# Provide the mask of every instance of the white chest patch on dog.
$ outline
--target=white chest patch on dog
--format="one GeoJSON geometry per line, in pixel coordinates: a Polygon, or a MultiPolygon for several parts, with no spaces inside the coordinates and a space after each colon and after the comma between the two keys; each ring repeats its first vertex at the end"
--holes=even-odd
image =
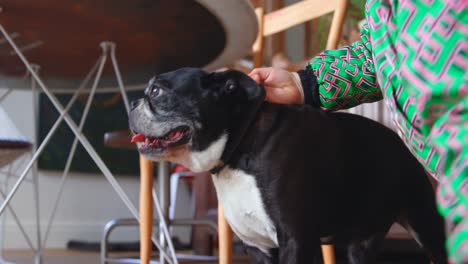
{"type": "Polygon", "coordinates": [[[257,248],[267,254],[269,249],[278,247],[276,229],[272,221],[266,213],[264,204],[261,197],[260,191],[257,186],[254,176],[248,174],[240,170],[234,170],[227,167],[216,175],[212,175],[213,180],[217,193],[218,198],[224,209],[224,213],[226,218],[236,235],[246,244],[257,248]]]}
{"type": "Polygon", "coordinates": [[[221,157],[225,147],[228,138],[226,134],[220,135],[220,137],[204,150],[198,152],[192,151],[188,151],[179,155],[175,158],[169,160],[175,163],[181,164],[188,168],[193,172],[202,172],[207,171],[217,165],[221,157]]]}

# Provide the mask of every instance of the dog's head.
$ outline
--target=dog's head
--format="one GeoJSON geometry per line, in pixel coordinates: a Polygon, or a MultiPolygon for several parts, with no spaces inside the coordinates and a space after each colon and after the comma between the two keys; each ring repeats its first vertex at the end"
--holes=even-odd
{"type": "Polygon", "coordinates": [[[265,91],[253,80],[241,72],[231,70],[222,72],[207,73],[199,69],[193,68],[185,68],[159,75],[151,79],[142,99],[136,100],[132,102],[129,118],[130,128],[135,135],[133,140],[138,142],[139,151],[147,158],[157,161],[164,160],[175,162],[183,165],[195,172],[206,171],[214,167],[220,159],[225,148],[229,141],[237,135],[239,128],[244,127],[259,104],[264,99],[265,91]]]}

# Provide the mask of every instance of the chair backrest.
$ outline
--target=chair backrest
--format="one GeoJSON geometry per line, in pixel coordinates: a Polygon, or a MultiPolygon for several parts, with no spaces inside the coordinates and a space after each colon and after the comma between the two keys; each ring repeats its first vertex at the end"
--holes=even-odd
{"type": "Polygon", "coordinates": [[[253,58],[253,66],[258,67],[262,66],[263,60],[264,43],[263,42],[264,38],[280,32],[297,25],[333,12],[333,18],[331,24],[327,42],[326,49],[336,49],[338,45],[341,33],[347,6],[349,0],[304,0],[266,14],[265,15],[263,7],[259,7],[255,10],[258,20],[258,24],[259,28],[257,38],[252,48],[253,58]]]}

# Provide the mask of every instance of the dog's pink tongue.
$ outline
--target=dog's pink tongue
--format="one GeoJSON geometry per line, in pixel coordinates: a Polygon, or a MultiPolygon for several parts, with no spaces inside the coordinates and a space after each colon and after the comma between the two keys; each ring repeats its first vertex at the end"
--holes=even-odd
{"type": "Polygon", "coordinates": [[[146,138],[144,134],[139,133],[139,134],[134,135],[131,140],[131,143],[142,142],[144,142],[146,138]]]}

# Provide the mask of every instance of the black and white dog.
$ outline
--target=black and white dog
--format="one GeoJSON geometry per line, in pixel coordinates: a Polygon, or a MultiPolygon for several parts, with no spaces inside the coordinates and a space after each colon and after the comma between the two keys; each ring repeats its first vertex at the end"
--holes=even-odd
{"type": "Polygon", "coordinates": [[[342,113],[328,113],[303,105],[280,105],[264,102],[265,90],[243,73],[235,71],[208,73],[192,67],[158,75],[151,80],[143,98],[131,103],[130,126],[141,153],[151,160],[165,160],[181,164],[196,172],[211,171],[218,197],[225,210],[225,215],[235,233],[245,244],[254,263],[321,263],[321,238],[332,237],[334,242],[348,245],[347,255],[351,263],[374,263],[377,247],[395,220],[404,224],[427,251],[435,264],[446,263],[444,224],[436,209],[433,189],[418,161],[413,157],[395,133],[378,123],[359,116],[342,113]]]}

